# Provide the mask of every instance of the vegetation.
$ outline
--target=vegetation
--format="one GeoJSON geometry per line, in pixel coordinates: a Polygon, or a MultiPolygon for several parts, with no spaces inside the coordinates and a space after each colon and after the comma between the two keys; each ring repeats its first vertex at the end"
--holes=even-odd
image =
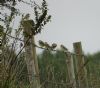
{"type": "MultiPolygon", "coordinates": [[[[57,52],[52,52],[45,50],[40,54],[38,55],[39,67],[40,75],[40,79],[42,87],[43,88],[66,88],[66,86],[68,79],[67,81],[68,76],[67,75],[67,71],[66,58],[65,54],[61,51],[58,50],[57,52]]],[[[5,78],[0,78],[0,80],[2,84],[5,84],[5,86],[0,88],[19,88],[23,87],[24,88],[24,87],[29,85],[29,83],[27,71],[26,65],[24,61],[24,52],[22,55],[21,53],[19,57],[16,61],[12,62],[14,63],[13,69],[12,67],[12,70],[9,71],[12,73],[9,73],[9,72],[8,68],[9,69],[11,69],[9,65],[8,67],[10,68],[4,67],[8,65],[8,64],[3,67],[1,68],[0,69],[3,74],[2,75],[6,78],[4,79],[5,78]],[[8,75],[10,75],[9,80],[5,77],[8,75]],[[7,69],[5,72],[4,68],[6,68],[7,69]],[[9,82],[9,87],[7,87],[7,86],[9,82]],[[2,79],[4,80],[1,81],[1,79],[2,79]],[[14,69],[15,68],[17,69],[14,69]]],[[[94,86],[94,88],[99,88],[100,78],[99,79],[100,73],[100,64],[99,60],[100,56],[100,52],[96,52],[98,53],[86,55],[86,58],[89,59],[89,63],[86,66],[88,70],[87,69],[88,73],[88,80],[90,88],[94,86]]],[[[12,60],[13,61],[14,54],[13,53],[12,60]]],[[[8,55],[9,57],[9,53],[7,56],[6,54],[6,58],[7,58],[8,55]]],[[[6,59],[6,61],[7,62],[8,62],[10,61],[6,59]]],[[[11,63],[9,64],[10,65],[11,65],[11,63]]],[[[10,51],[11,53],[11,50],[10,51]]],[[[10,59],[11,61],[11,58],[10,59]]]]}
{"type": "MultiPolygon", "coordinates": [[[[67,75],[67,67],[65,59],[66,61],[66,57],[63,52],[59,51],[55,53],[50,52],[46,51],[45,51],[40,55],[38,56],[39,60],[40,73],[41,81],[42,83],[44,80],[48,80],[48,86],[47,85],[46,83],[46,86],[48,87],[44,87],[47,88],[66,88],[67,80],[68,76],[67,75]],[[56,87],[57,86],[59,87],[56,87]]],[[[100,77],[99,79],[100,73],[100,60],[99,62],[100,58],[99,60],[100,56],[100,52],[98,52],[94,54],[89,54],[85,56],[85,59],[88,59],[89,61],[87,65],[86,64],[87,69],[87,73],[88,77],[89,88],[93,87],[94,88],[99,88],[100,86],[100,77]]]]}
{"type": "MultiPolygon", "coordinates": [[[[9,88],[20,87],[16,85],[18,84],[19,85],[21,81],[18,80],[23,80],[23,75],[22,77],[23,71],[24,69],[28,75],[27,70],[28,69],[25,60],[25,52],[24,54],[25,48],[29,40],[30,39],[31,39],[33,35],[35,35],[39,33],[41,33],[41,31],[46,24],[50,21],[51,17],[51,15],[48,15],[48,11],[47,4],[45,0],[42,1],[41,5],[39,5],[34,1],[29,1],[29,3],[26,2],[22,0],[1,0],[0,3],[0,23],[1,21],[0,28],[0,63],[0,70],[1,72],[0,77],[1,75],[0,82],[0,87],[5,88],[9,88]],[[17,3],[24,3],[28,5],[32,5],[33,7],[33,12],[34,18],[30,18],[30,14],[28,13],[25,14],[20,11],[16,6],[19,4],[17,3]],[[15,30],[14,26],[15,22],[17,16],[19,16],[21,18],[20,23],[15,30]],[[28,39],[26,43],[25,44],[24,37],[26,37],[27,35],[28,39]],[[21,73],[21,78],[20,76],[21,73]],[[30,4],[31,3],[33,4],[30,4]],[[21,58],[22,57],[24,58],[21,58]],[[23,68],[20,68],[21,67],[23,68]]],[[[24,76],[27,78],[28,78],[26,75],[24,76]]],[[[26,82],[25,79],[24,81],[26,82]]],[[[26,79],[28,80],[30,79],[26,79]]]]}
{"type": "MultiPolygon", "coordinates": [[[[0,88],[30,88],[29,74],[28,73],[27,63],[25,60],[26,56],[24,38],[27,37],[31,38],[37,34],[40,33],[44,26],[50,21],[51,17],[52,16],[48,14],[48,10],[46,1],[44,0],[43,1],[41,5],[36,4],[35,2],[33,3],[34,7],[33,6],[34,13],[34,17],[36,18],[30,18],[30,14],[29,13],[25,14],[22,14],[16,7],[17,4],[22,2],[22,0],[1,0],[0,3],[0,9],[2,10],[4,10],[0,12],[0,23],[1,21],[0,28],[0,88]],[[12,27],[13,21],[17,16],[20,16],[21,18],[20,23],[15,30],[13,26],[12,27]],[[10,11],[7,13],[2,13],[6,10],[10,11]]],[[[41,53],[42,54],[37,55],[38,59],[39,71],[39,75],[33,76],[36,77],[40,77],[40,88],[69,88],[68,77],[68,72],[66,60],[67,58],[64,52],[61,50],[54,51],[55,47],[57,46],[55,43],[50,46],[48,43],[40,41],[40,42],[43,47],[40,47],[45,50],[41,53]]],[[[85,59],[90,61],[86,64],[88,79],[89,88],[100,88],[100,52],[97,52],[97,53],[85,55],[85,59]]],[[[68,51],[62,44],[61,46],[64,50],[68,51]]],[[[72,56],[75,57],[74,53],[72,56]]],[[[25,3],[29,5],[31,4],[27,3],[25,3]]],[[[73,58],[74,60],[77,58],[73,58]]]]}

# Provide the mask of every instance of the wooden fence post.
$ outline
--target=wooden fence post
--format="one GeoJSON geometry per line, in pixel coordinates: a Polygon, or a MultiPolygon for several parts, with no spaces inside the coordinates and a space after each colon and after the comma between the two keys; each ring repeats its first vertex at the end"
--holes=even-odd
{"type": "MultiPolygon", "coordinates": [[[[25,47],[25,59],[27,66],[28,73],[30,85],[30,88],[39,88],[40,87],[40,83],[39,74],[38,62],[36,54],[36,49],[35,45],[34,34],[29,40],[29,36],[24,35],[24,42],[26,43],[27,42],[26,46],[25,47]]],[[[32,34],[28,32],[31,32],[27,30],[32,30],[27,27],[24,27],[24,32],[27,34],[32,34]],[[25,31],[26,30],[28,31],[25,31]]]]}
{"type": "Polygon", "coordinates": [[[35,88],[39,88],[40,86],[40,81],[39,70],[37,57],[36,51],[35,40],[34,36],[33,34],[32,41],[32,51],[34,63],[33,66],[35,66],[35,71],[34,72],[35,78],[34,82],[35,80],[36,86],[35,88]]]}
{"type": "Polygon", "coordinates": [[[84,66],[85,62],[84,61],[84,55],[83,54],[81,42],[75,42],[77,43],[73,43],[74,51],[76,56],[75,60],[76,64],[77,69],[76,67],[77,74],[76,77],[77,75],[77,79],[79,86],[79,88],[88,88],[87,74],[86,68],[84,66]]]}
{"type": "Polygon", "coordinates": [[[67,64],[68,76],[69,83],[70,85],[69,84],[70,88],[76,88],[76,82],[75,77],[74,68],[73,59],[70,52],[65,52],[67,57],[66,62],[67,64]]]}

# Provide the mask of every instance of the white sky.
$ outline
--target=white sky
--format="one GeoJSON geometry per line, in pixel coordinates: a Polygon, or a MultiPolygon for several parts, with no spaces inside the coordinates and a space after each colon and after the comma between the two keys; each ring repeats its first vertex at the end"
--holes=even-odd
{"type": "Polygon", "coordinates": [[[51,16],[52,14],[52,19],[51,23],[47,24],[47,25],[43,31],[42,32],[42,33],[36,36],[37,40],[42,39],[40,40],[46,41],[50,43],[54,42],[58,44],[58,45],[63,44],[67,47],[68,47],[69,50],[73,50],[73,42],[76,42],[81,41],[82,43],[83,49],[86,53],[88,52],[92,53],[100,50],[100,17],[100,0],[47,0],[48,4],[48,7],[50,11],[51,16]]]}
{"type": "MultiPolygon", "coordinates": [[[[71,52],[73,49],[73,43],[76,42],[81,41],[82,43],[83,49],[85,53],[92,53],[100,50],[100,17],[100,0],[47,0],[48,4],[49,12],[52,16],[52,21],[46,25],[44,29],[40,35],[39,33],[36,37],[36,41],[41,40],[45,41],[51,44],[53,42],[58,44],[58,47],[61,44],[65,45],[71,52]]],[[[29,13],[33,13],[33,10],[26,6],[22,4],[19,4],[18,7],[20,9],[24,12],[29,13]]],[[[17,24],[19,23],[15,23],[15,25],[17,24]]],[[[39,1],[41,0],[37,0],[39,1]]]]}

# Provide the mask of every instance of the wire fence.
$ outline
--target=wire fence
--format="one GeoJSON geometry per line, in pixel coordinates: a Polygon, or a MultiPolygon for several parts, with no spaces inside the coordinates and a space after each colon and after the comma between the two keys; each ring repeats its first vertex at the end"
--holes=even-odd
{"type": "MultiPolygon", "coordinates": [[[[27,44],[30,38],[28,38],[27,42],[25,42],[25,45],[23,45],[19,52],[17,53],[17,55],[14,55],[14,53],[11,53],[15,51],[11,51],[9,52],[9,55],[7,55],[7,52],[8,50],[5,50],[3,51],[4,54],[2,55],[2,57],[0,57],[0,58],[3,58],[5,60],[4,63],[0,63],[0,66],[4,66],[3,70],[1,69],[2,71],[0,71],[1,73],[4,73],[0,75],[0,79],[3,79],[4,81],[3,83],[5,83],[5,80],[7,80],[9,78],[9,76],[12,76],[10,77],[10,80],[14,80],[14,78],[18,77],[20,79],[21,75],[25,75],[25,73],[23,72],[23,68],[25,70],[26,65],[25,64],[23,64],[24,59],[22,62],[20,59],[18,59],[21,53],[22,54],[22,52],[26,45],[27,44]],[[20,72],[17,72],[19,68],[20,69],[20,72]],[[9,70],[9,72],[7,73],[6,70],[9,70]],[[21,69],[20,69],[20,66],[21,66],[21,69]],[[9,76],[7,76],[9,74],[9,76]],[[10,75],[11,73],[12,75],[10,75]],[[6,76],[8,77],[6,78],[6,76]],[[10,72],[13,71],[13,72],[10,72]],[[7,59],[7,58],[9,58],[7,59]],[[7,61],[7,60],[9,60],[7,61]],[[3,64],[1,65],[1,64],[3,64]],[[2,78],[2,77],[4,77],[2,78]],[[21,62],[20,62],[21,61],[21,62]],[[8,69],[9,68],[9,69],[8,69]],[[12,73],[13,73],[13,74],[12,73]]],[[[44,77],[45,79],[44,80],[42,78],[41,87],[40,88],[75,88],[72,86],[73,84],[76,80],[73,81],[71,84],[68,80],[69,78],[67,77],[68,76],[68,73],[67,73],[67,66],[65,67],[66,63],[65,62],[66,62],[66,60],[63,60],[63,63],[62,63],[64,65],[64,67],[61,68],[66,68],[66,71],[65,72],[66,74],[64,74],[65,76],[63,77],[63,75],[60,74],[63,74],[63,73],[65,69],[63,69],[62,70],[61,69],[59,70],[60,71],[60,73],[59,72],[54,73],[54,69],[53,69],[53,66],[49,64],[48,64],[48,66],[50,65],[50,67],[47,69],[47,71],[44,72],[48,74],[46,74],[47,76],[44,77]],[[59,74],[58,76],[60,77],[62,77],[61,79],[59,79],[60,81],[59,81],[56,79],[56,75],[55,74],[59,74]],[[51,69],[51,72],[48,72],[48,69],[50,70],[51,69]],[[66,79],[63,79],[66,78],[66,79]],[[65,65],[64,65],[65,64],[65,65]]],[[[96,69],[97,69],[97,71],[99,70],[99,66],[97,66],[97,68],[94,68],[95,71],[93,72],[90,71],[90,74],[86,74],[90,76],[88,77],[88,85],[90,86],[88,88],[99,88],[100,87],[100,84],[99,83],[100,83],[100,79],[99,76],[100,76],[100,73],[97,73],[97,75],[95,75],[95,71],[96,71],[96,69]]],[[[89,71],[91,69],[91,67],[89,67],[89,59],[86,59],[85,63],[80,67],[80,69],[78,70],[78,72],[75,73],[75,77],[76,77],[76,79],[77,79],[81,72],[84,69],[84,67],[89,67],[89,71]]],[[[76,54],[72,52],[69,52],[69,51],[63,51],[63,54],[65,54],[66,58],[67,56],[66,56],[66,53],[70,53],[73,58],[73,59],[76,59],[76,56],[81,56],[86,58],[86,56],[83,54],[80,55],[80,54],[76,54]]],[[[53,52],[57,52],[58,50],[55,49],[52,50],[53,49],[44,48],[38,45],[34,44],[34,47],[39,48],[39,49],[47,50],[47,51],[53,51],[53,52]]],[[[8,34],[5,34],[7,36],[13,39],[24,43],[24,40],[21,39],[19,38],[17,38],[8,34]]],[[[41,80],[42,77],[41,77],[42,75],[40,74],[39,75],[34,75],[34,77],[38,78],[37,77],[40,77],[41,80]]],[[[13,44],[12,48],[14,50],[14,49],[16,46],[14,46],[14,44],[13,44]]],[[[24,55],[22,55],[22,58],[25,58],[25,56],[24,55]]],[[[79,87],[77,83],[76,88],[78,88],[79,87]]],[[[43,68],[41,68],[41,71],[43,70],[43,68]]],[[[58,60],[58,63],[61,62],[58,60]]],[[[27,76],[31,74],[27,74],[27,76]]],[[[27,77],[25,79],[28,80],[27,77]]],[[[0,67],[0,68],[2,68],[2,67],[0,67]]],[[[85,79],[83,78],[83,80],[85,79]]],[[[1,84],[2,82],[0,82],[1,84]]],[[[26,72],[28,72],[26,71],[26,72]]],[[[19,80],[17,79],[17,80],[19,80]]],[[[15,42],[14,43],[15,43],[15,42]]],[[[0,55],[1,56],[1,55],[0,55]]],[[[62,57],[63,58],[63,57],[62,57]]],[[[25,62],[24,62],[25,63],[25,62]]],[[[75,64],[75,63],[74,63],[75,64]]],[[[24,76],[25,77],[25,76],[24,76]]],[[[0,80],[1,81],[1,80],[0,80]]]]}
{"type": "MultiPolygon", "coordinates": [[[[5,30],[7,31],[3,34],[3,38],[0,37],[0,76],[0,88],[6,88],[7,85],[10,85],[10,88],[14,88],[16,87],[11,85],[17,85],[17,88],[24,88],[24,86],[26,86],[30,88],[29,86],[30,86],[29,78],[28,77],[33,74],[29,74],[28,72],[27,65],[25,61],[25,47],[29,44],[33,45],[33,47],[41,49],[45,51],[46,55],[44,53],[44,57],[42,59],[38,57],[38,60],[40,60],[39,65],[40,74],[35,74],[32,76],[34,80],[35,79],[39,78],[40,80],[40,84],[39,88],[100,88],[100,73],[97,71],[100,70],[100,65],[94,66],[93,65],[91,69],[90,59],[86,58],[86,56],[82,53],[77,53],[68,51],[68,50],[65,46],[61,45],[63,55],[60,57],[59,55],[55,57],[60,58],[61,59],[55,59],[54,55],[53,57],[52,54],[49,59],[47,56],[48,53],[51,54],[50,52],[55,52],[55,53],[59,51],[60,50],[56,49],[56,45],[55,43],[51,45],[55,45],[53,47],[49,44],[46,42],[41,41],[43,46],[35,44],[34,42],[29,42],[32,37],[33,36],[29,36],[25,42],[25,39],[23,38],[19,38],[19,36],[13,36],[7,33],[8,31],[8,29],[5,30]],[[75,60],[79,58],[80,59],[85,59],[85,61],[84,62],[78,61],[75,60]],[[9,42],[9,39],[13,40],[12,44],[8,42],[4,42],[8,39],[9,42]],[[87,81],[86,81],[88,85],[87,87],[84,87],[85,84],[84,83],[87,78],[87,81]],[[84,69],[85,67],[87,71],[85,74],[84,69]],[[42,60],[44,61],[41,61],[42,60]]],[[[33,5],[30,3],[26,2],[22,0],[22,2],[33,7],[34,7],[35,3],[33,5]]],[[[0,14],[4,17],[6,17],[6,15],[1,13],[0,14]]],[[[1,21],[5,21],[1,18],[0,19],[1,21]]],[[[20,14],[22,14],[21,12],[20,14]]]]}

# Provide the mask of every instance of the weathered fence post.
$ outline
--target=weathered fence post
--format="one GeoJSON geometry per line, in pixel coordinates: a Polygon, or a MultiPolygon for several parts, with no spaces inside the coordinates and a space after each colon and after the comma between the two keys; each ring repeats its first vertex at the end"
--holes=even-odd
{"type": "Polygon", "coordinates": [[[70,85],[69,84],[70,88],[76,88],[76,82],[75,77],[74,68],[73,59],[70,52],[65,52],[67,57],[66,62],[67,64],[68,76],[69,83],[70,85]]]}
{"type": "MultiPolygon", "coordinates": [[[[28,73],[30,85],[30,88],[39,88],[40,84],[39,75],[39,71],[37,58],[36,54],[36,50],[34,36],[35,35],[31,36],[31,38],[28,37],[30,36],[24,35],[24,42],[26,43],[27,42],[26,46],[25,47],[25,59],[27,66],[28,73]]],[[[32,32],[30,30],[32,30],[27,27],[25,27],[23,28],[27,28],[23,30],[25,31],[24,32],[27,34],[32,34],[27,32],[32,32]],[[24,30],[28,30],[29,31],[26,31],[24,30]]]]}
{"type": "Polygon", "coordinates": [[[73,43],[74,50],[76,57],[75,59],[76,61],[75,60],[76,64],[77,69],[76,67],[77,74],[76,77],[77,75],[77,79],[79,86],[79,88],[88,88],[87,74],[86,68],[84,66],[85,62],[84,61],[84,55],[83,54],[81,42],[75,42],[77,43],[73,43]]]}

